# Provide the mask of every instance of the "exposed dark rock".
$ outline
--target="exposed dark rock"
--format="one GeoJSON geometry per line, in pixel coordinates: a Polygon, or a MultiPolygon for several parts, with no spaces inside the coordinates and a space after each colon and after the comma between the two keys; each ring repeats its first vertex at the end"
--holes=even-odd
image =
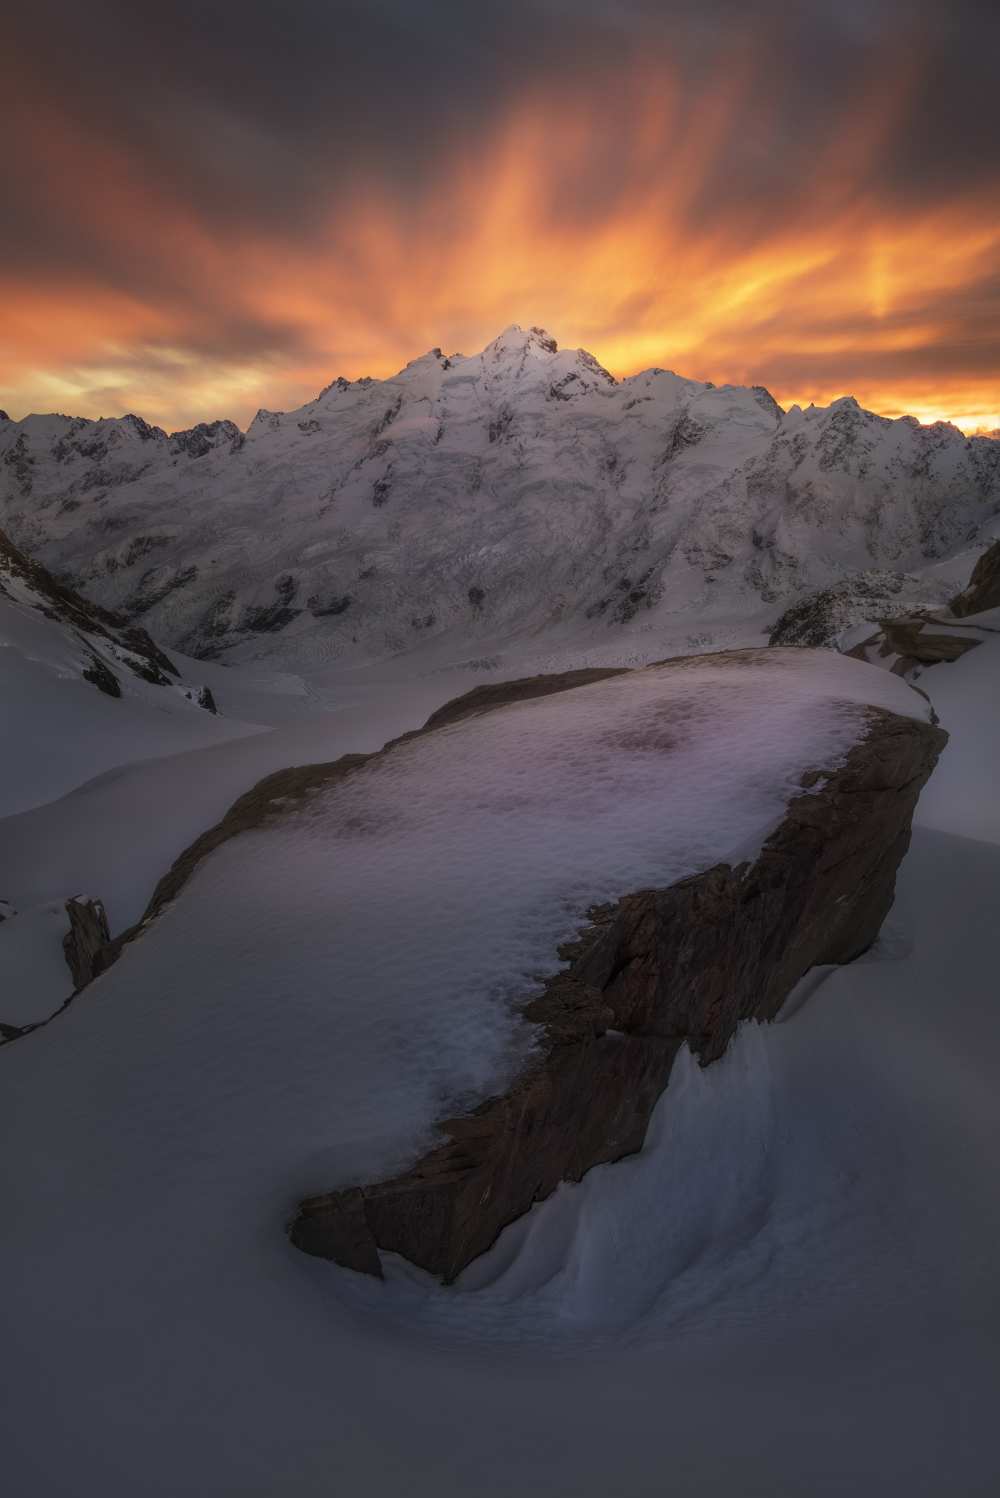
{"type": "Polygon", "coordinates": [[[66,901],[66,911],[70,921],[70,929],[63,939],[63,950],[74,981],[74,989],[79,990],[88,984],[101,968],[94,963],[110,942],[110,933],[104,908],[101,900],[79,896],[66,901]]]}
{"type": "Polygon", "coordinates": [[[771,632],[768,643],[772,646],[832,646],[844,630],[865,620],[876,621],[912,612],[913,602],[900,597],[910,579],[903,573],[871,569],[846,578],[791,605],[778,619],[771,632]]]}
{"type": "Polygon", "coordinates": [[[542,1029],[532,1063],[507,1092],[440,1126],[446,1141],[397,1178],[305,1199],[289,1231],[302,1250],[380,1276],[379,1250],[394,1251],[447,1281],[492,1244],[501,1230],[566,1180],[579,1180],[593,1165],[618,1159],[641,1148],[652,1109],[667,1083],[676,1052],[686,1042],[705,1066],[722,1055],[741,1020],[772,1020],[795,984],[814,964],[851,961],[872,943],[892,902],[896,868],[908,844],[913,805],[947,737],[939,728],[871,709],[867,735],[838,770],[805,775],[806,792],[797,798],[752,865],[721,865],[662,890],[645,890],[597,912],[578,941],[561,950],[569,964],[523,1012],[542,1029]]]}
{"type": "Polygon", "coordinates": [[[339,596],[334,595],[326,597],[315,593],[308,600],[308,607],[311,614],[315,617],[336,616],[345,612],[354,600],[350,594],[339,596]]]}
{"type": "Polygon", "coordinates": [[[468,589],[468,598],[470,603],[474,609],[480,610],[485,599],[485,593],[483,589],[477,586],[473,586],[468,589]]]}
{"type": "Polygon", "coordinates": [[[880,620],[878,630],[846,652],[850,657],[875,663],[892,656],[896,657],[890,668],[894,675],[906,676],[917,667],[954,661],[983,642],[976,636],[954,633],[934,633],[927,625],[944,621],[917,615],[880,620]]]}
{"type": "Polygon", "coordinates": [[[266,606],[245,608],[238,628],[243,631],[262,632],[277,632],[284,628],[301,613],[301,609],[291,607],[291,600],[295,597],[298,587],[298,581],[290,574],[283,574],[274,584],[276,599],[274,603],[266,606]]]}
{"type": "Polygon", "coordinates": [[[32,472],[35,461],[34,456],[29,452],[25,433],[22,431],[14,443],[8,448],[3,458],[4,464],[11,469],[23,496],[30,494],[32,486],[32,472]]]}
{"type": "Polygon", "coordinates": [[[919,663],[928,665],[956,660],[982,642],[977,637],[952,634],[934,633],[928,629],[926,621],[920,618],[899,618],[880,621],[884,643],[880,651],[883,655],[892,653],[911,658],[919,663]]]}
{"type": "Polygon", "coordinates": [[[373,438],[377,438],[389,427],[399,414],[402,404],[402,395],[400,394],[385,411],[375,426],[372,433],[373,438]]]}
{"type": "Polygon", "coordinates": [[[505,404],[500,407],[496,417],[488,424],[488,439],[491,444],[502,441],[508,437],[512,429],[515,420],[514,413],[510,406],[505,404]]]}
{"type": "Polygon", "coordinates": [[[122,694],[120,682],[112,670],[95,654],[91,654],[91,665],[82,671],[83,678],[94,685],[105,694],[115,698],[120,698],[122,694]]]}
{"type": "Polygon", "coordinates": [[[765,386],[756,385],[750,387],[758,404],[766,411],[773,415],[777,421],[781,419],[785,414],[784,410],[765,386]]]}
{"type": "Polygon", "coordinates": [[[218,715],[218,708],[211,689],[207,686],[202,686],[192,689],[187,695],[199,706],[214,715],[218,715]]]}
{"type": "Polygon", "coordinates": [[[149,423],[134,413],[128,413],[121,419],[123,424],[127,423],[143,442],[162,440],[164,436],[163,430],[149,423]]]}
{"type": "Polygon", "coordinates": [[[124,606],[130,616],[142,615],[161,602],[172,593],[194,581],[198,576],[198,568],[194,563],[184,568],[172,567],[150,569],[142,575],[135,590],[126,601],[124,606]]]}
{"type": "Polygon", "coordinates": [[[224,419],[205,423],[198,423],[192,428],[171,433],[170,446],[173,453],[186,455],[192,458],[199,458],[216,449],[222,448],[231,453],[238,451],[244,442],[244,435],[233,422],[224,419]]]}
{"type": "MultiPolygon", "coordinates": [[[[106,639],[126,648],[134,658],[126,658],[124,664],[137,675],[162,685],[168,679],[164,673],[178,675],[176,667],[145,631],[129,623],[125,617],[90,602],[19,550],[4,532],[0,530],[0,573],[5,571],[26,582],[42,601],[38,606],[49,617],[70,625],[79,632],[106,639]]],[[[113,696],[120,696],[120,688],[109,668],[93,656],[91,666],[83,675],[113,696]]]]}
{"type": "Polygon", "coordinates": [[[636,579],[626,576],[618,579],[618,596],[604,597],[589,605],[585,611],[586,617],[592,618],[607,614],[608,622],[627,623],[643,607],[649,609],[658,601],[659,591],[649,585],[655,568],[648,568],[636,579]]]}
{"type": "Polygon", "coordinates": [[[967,587],[951,601],[951,610],[955,615],[963,617],[1000,607],[1000,541],[996,541],[979,558],[974,567],[967,587]]]}
{"type": "Polygon", "coordinates": [[[581,384],[579,375],[571,371],[560,380],[550,384],[547,399],[569,401],[584,388],[581,384]]]}
{"type": "Polygon", "coordinates": [[[704,425],[685,412],[680,418],[674,428],[662,457],[661,461],[665,463],[682,451],[695,445],[703,439],[706,429],[704,425]]]}

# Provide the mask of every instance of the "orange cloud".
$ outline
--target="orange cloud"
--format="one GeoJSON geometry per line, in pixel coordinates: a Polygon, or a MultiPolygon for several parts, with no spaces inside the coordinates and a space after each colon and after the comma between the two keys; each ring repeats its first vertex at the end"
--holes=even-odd
{"type": "Polygon", "coordinates": [[[968,429],[1000,427],[996,336],[1000,218],[982,192],[964,191],[928,204],[887,204],[875,186],[877,162],[906,124],[919,65],[879,66],[789,190],[780,184],[781,160],[774,160],[775,193],[762,202],[740,190],[740,154],[767,176],[759,158],[773,140],[756,56],[735,48],[714,85],[695,98],[661,62],[637,67],[613,117],[593,98],[549,85],[528,89],[486,140],[447,153],[420,192],[402,193],[361,163],[321,207],[309,234],[206,224],[162,191],[124,145],[91,138],[53,117],[42,145],[69,185],[69,205],[91,240],[113,240],[135,272],[117,289],[83,263],[71,282],[20,272],[0,281],[6,313],[0,339],[0,403],[15,414],[56,407],[91,416],[134,409],[168,427],[226,414],[246,422],[258,405],[285,407],[307,400],[334,375],[388,374],[431,345],[473,353],[508,322],[544,323],[565,343],[584,345],[619,375],[658,363],[702,379],[766,384],[783,403],[825,402],[848,391],[876,410],[955,420],[968,429]],[[96,149],[105,153],[97,187],[86,179],[96,149]]]}

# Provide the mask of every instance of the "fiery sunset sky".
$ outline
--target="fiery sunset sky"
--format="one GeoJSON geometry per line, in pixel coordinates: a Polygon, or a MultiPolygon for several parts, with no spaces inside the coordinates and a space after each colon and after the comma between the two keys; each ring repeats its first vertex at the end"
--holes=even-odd
{"type": "Polygon", "coordinates": [[[586,346],[618,375],[656,364],[697,378],[766,384],[785,405],[851,393],[876,411],[956,420],[968,430],[1000,428],[1000,6],[980,0],[796,0],[613,0],[285,0],[170,0],[35,0],[7,22],[0,61],[5,187],[0,204],[0,404],[14,417],[48,409],[93,416],[135,411],[168,428],[301,404],[337,375],[387,375],[432,345],[472,354],[508,323],[543,324],[564,344],[586,346]]]}

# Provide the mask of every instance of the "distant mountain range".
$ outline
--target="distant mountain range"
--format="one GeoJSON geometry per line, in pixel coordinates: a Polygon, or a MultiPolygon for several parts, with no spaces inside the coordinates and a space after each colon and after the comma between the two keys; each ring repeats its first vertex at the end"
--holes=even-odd
{"type": "Polygon", "coordinates": [[[170,435],[134,416],[98,421],[55,415],[0,420],[0,520],[14,540],[89,597],[141,624],[163,643],[199,656],[268,657],[294,667],[379,658],[448,633],[472,642],[571,630],[643,632],[678,614],[700,620],[780,614],[790,603],[847,575],[876,568],[898,592],[898,578],[969,546],[1000,507],[1000,443],[950,426],[876,416],[846,397],[825,408],[782,410],[763,387],[713,386],[655,368],[618,381],[584,350],[562,350],[544,330],[511,326],[473,357],[430,351],[390,379],[335,380],[313,401],[291,413],[260,411],[245,434],[225,420],[170,435]]]}

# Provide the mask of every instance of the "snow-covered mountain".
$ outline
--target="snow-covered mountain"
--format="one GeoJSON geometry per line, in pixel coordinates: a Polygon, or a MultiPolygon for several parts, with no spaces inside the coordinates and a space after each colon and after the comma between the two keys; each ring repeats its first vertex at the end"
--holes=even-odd
{"type": "Polygon", "coordinates": [[[694,615],[713,641],[713,621],[769,612],[772,621],[796,598],[867,567],[899,576],[969,545],[1000,507],[1000,442],[965,436],[951,425],[879,418],[845,397],[824,408],[782,410],[764,388],[715,387],[654,368],[619,382],[583,350],[561,350],[547,332],[513,326],[473,357],[429,352],[389,380],[337,380],[295,413],[259,412],[245,435],[227,421],[169,435],[134,416],[98,422],[52,415],[0,421],[0,517],[16,540],[95,599],[140,621],[165,643],[195,655],[270,656],[300,668],[400,652],[440,634],[487,644],[517,635],[640,633],[694,615]]]}

